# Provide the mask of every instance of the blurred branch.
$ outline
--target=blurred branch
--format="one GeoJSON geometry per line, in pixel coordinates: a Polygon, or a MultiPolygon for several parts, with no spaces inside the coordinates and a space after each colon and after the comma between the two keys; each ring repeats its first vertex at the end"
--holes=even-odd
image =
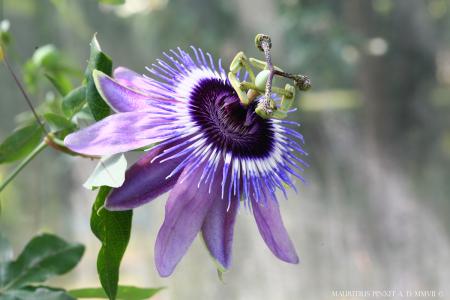
{"type": "Polygon", "coordinates": [[[36,121],[43,130],[44,132],[48,133],[48,132],[40,118],[37,113],[29,97],[20,81],[14,72],[8,60],[8,59],[4,49],[3,52],[3,60],[6,66],[18,87],[26,101],[36,120],[36,121]]]}

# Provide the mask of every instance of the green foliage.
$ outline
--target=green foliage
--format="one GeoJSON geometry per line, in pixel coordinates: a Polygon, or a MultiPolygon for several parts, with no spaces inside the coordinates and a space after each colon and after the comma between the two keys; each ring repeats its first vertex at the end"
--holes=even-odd
{"type": "Polygon", "coordinates": [[[56,77],[53,75],[46,73],[45,75],[47,79],[51,82],[60,95],[64,96],[68,94],[72,89],[72,85],[70,81],[68,81],[66,77],[61,77],[63,76],[56,77]]]}
{"type": "Polygon", "coordinates": [[[55,276],[64,274],[73,269],[79,262],[84,252],[84,246],[76,243],[69,243],[62,239],[54,235],[48,234],[43,234],[33,238],[25,247],[22,252],[16,260],[4,260],[0,261],[0,299],[17,299],[21,300],[36,299],[53,299],[57,300],[74,299],[62,290],[43,286],[30,286],[33,284],[44,282],[50,278],[55,276]]]}
{"type": "Polygon", "coordinates": [[[86,82],[86,97],[88,105],[95,119],[96,120],[100,120],[109,115],[111,111],[107,103],[103,99],[97,90],[95,84],[92,73],[95,69],[99,70],[108,75],[112,75],[112,61],[106,54],[102,52],[99,44],[97,40],[95,34],[91,42],[90,58],[85,72],[86,82]]]}
{"type": "MultiPolygon", "coordinates": [[[[118,285],[120,264],[129,241],[132,222],[132,211],[112,212],[104,209],[105,200],[112,187],[119,187],[123,182],[127,164],[125,157],[121,154],[103,158],[86,184],[91,188],[100,187],[98,195],[92,209],[91,222],[91,229],[102,244],[97,260],[97,269],[102,288],[89,288],[72,291],[68,294],[65,290],[44,286],[35,286],[54,276],[64,274],[72,269],[79,261],[84,251],[83,245],[68,243],[55,236],[46,234],[33,238],[15,261],[11,261],[11,251],[6,240],[0,236],[0,299],[5,300],[30,299],[69,300],[75,297],[93,297],[134,300],[147,299],[157,293],[161,288],[142,288],[118,285]]],[[[0,186],[0,191],[43,149],[48,145],[65,152],[62,138],[79,128],[79,122],[99,120],[109,115],[111,110],[96,89],[92,74],[95,69],[111,75],[112,71],[112,60],[101,49],[95,36],[91,41],[90,57],[83,81],[75,90],[70,79],[78,73],[67,66],[66,62],[59,50],[52,45],[47,45],[37,49],[31,59],[25,64],[24,77],[29,91],[39,96],[43,83],[49,85],[49,82],[41,82],[39,78],[46,77],[58,93],[46,93],[46,100],[35,109],[37,114],[49,131],[43,141],[44,130],[33,119],[35,115],[28,112],[20,115],[21,123],[27,125],[17,130],[0,145],[0,163],[11,162],[24,158],[12,173],[0,186]]],[[[21,82],[17,79],[17,83],[22,90],[21,82]]]]}
{"type": "Polygon", "coordinates": [[[64,130],[73,131],[76,127],[76,125],[64,117],[60,115],[54,113],[48,112],[43,115],[44,118],[47,124],[49,125],[52,132],[59,132],[64,130]]]}
{"type": "Polygon", "coordinates": [[[21,289],[15,290],[11,290],[7,291],[0,295],[0,300],[35,300],[39,299],[52,300],[74,300],[76,299],[69,295],[63,290],[42,286],[38,287],[34,287],[30,286],[31,287],[26,287],[21,289]]]}
{"type": "Polygon", "coordinates": [[[97,269],[102,286],[110,300],[116,299],[118,289],[119,273],[120,264],[129,241],[132,222],[132,211],[109,211],[103,208],[107,196],[112,188],[103,186],[99,190],[97,197],[92,209],[91,220],[91,230],[103,244],[99,252],[97,260],[97,269]]]}
{"type": "Polygon", "coordinates": [[[86,88],[85,86],[81,86],[71,91],[63,98],[62,103],[62,110],[65,116],[69,118],[70,118],[75,114],[81,110],[86,102],[86,88]]]}
{"type": "Polygon", "coordinates": [[[11,162],[22,159],[32,152],[38,145],[43,135],[43,131],[40,125],[34,122],[29,125],[16,130],[9,136],[0,144],[0,164],[3,163],[11,162]]]}
{"type": "MultiPolygon", "coordinates": [[[[116,298],[107,295],[104,289],[98,287],[84,288],[67,291],[63,289],[40,285],[35,285],[41,283],[57,275],[65,274],[78,264],[84,252],[84,245],[73,243],[69,243],[54,235],[48,234],[43,234],[35,237],[27,244],[22,252],[16,260],[12,260],[12,251],[8,240],[0,234],[0,300],[74,300],[80,298],[103,298],[116,299],[116,298]]],[[[116,286],[117,299],[132,300],[141,300],[150,298],[164,288],[143,288],[131,286],[116,286]]]]}
{"type": "MultiPolygon", "coordinates": [[[[131,286],[118,286],[117,299],[130,300],[142,300],[147,299],[152,297],[165,288],[142,288],[131,286]]],[[[108,299],[108,297],[103,289],[99,288],[87,288],[83,289],[71,290],[67,292],[72,296],[78,298],[104,298],[108,299]]]]}
{"type": "Polygon", "coordinates": [[[64,57],[56,47],[52,45],[44,45],[35,51],[32,58],[25,63],[24,70],[24,80],[28,88],[32,92],[36,92],[41,78],[43,77],[42,74],[48,79],[61,95],[67,94],[73,87],[69,75],[76,75],[77,72],[68,67],[66,60],[64,57]]]}
{"type": "MultiPolygon", "coordinates": [[[[4,189],[20,172],[27,164],[31,161],[42,151],[46,148],[47,144],[43,141],[38,145],[26,156],[24,160],[19,163],[17,167],[13,170],[13,172],[6,177],[4,181],[0,183],[0,194],[4,189]]],[[[1,211],[1,201],[0,203],[0,213],[1,211]]]]}
{"type": "Polygon", "coordinates": [[[80,244],[69,243],[56,236],[48,234],[42,234],[32,239],[26,246],[23,251],[16,260],[2,264],[2,276],[0,280],[0,285],[5,289],[16,289],[32,283],[38,283],[43,282],[54,276],[63,274],[69,271],[75,267],[81,258],[84,252],[84,246],[80,244]]]}
{"type": "MultiPolygon", "coordinates": [[[[124,157],[119,155],[103,159],[92,175],[85,184],[90,188],[101,185],[95,202],[93,206],[91,217],[91,230],[102,243],[97,259],[97,269],[102,287],[109,299],[116,299],[118,290],[119,270],[121,261],[129,241],[132,222],[132,211],[111,212],[104,209],[105,200],[111,189],[109,186],[119,187],[124,179],[124,175],[126,168],[126,161],[124,157]]],[[[94,36],[91,42],[91,49],[89,62],[85,72],[86,84],[86,98],[88,106],[95,120],[100,120],[108,116],[111,112],[110,108],[100,95],[96,88],[92,72],[98,70],[110,75],[112,74],[112,61],[106,54],[102,52],[95,35],[94,36]]]]}
{"type": "Polygon", "coordinates": [[[32,58],[32,62],[37,66],[42,67],[49,70],[54,70],[58,68],[61,60],[61,55],[59,51],[52,45],[46,45],[39,48],[35,51],[33,56],[32,58]]]}

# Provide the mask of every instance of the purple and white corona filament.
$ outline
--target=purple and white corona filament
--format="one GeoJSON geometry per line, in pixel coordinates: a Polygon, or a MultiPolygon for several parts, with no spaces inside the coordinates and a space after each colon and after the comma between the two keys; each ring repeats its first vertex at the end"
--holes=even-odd
{"type": "Polygon", "coordinates": [[[108,210],[128,210],[147,203],[165,192],[170,191],[165,211],[165,219],[158,234],[155,247],[155,258],[157,270],[162,277],[170,275],[196,236],[200,232],[211,254],[224,269],[230,266],[233,231],[236,214],[241,204],[251,209],[262,237],[270,249],[279,259],[291,263],[298,263],[298,257],[281,219],[275,191],[279,190],[286,196],[288,186],[295,189],[293,178],[302,179],[301,173],[305,164],[301,156],[307,154],[302,150],[303,139],[301,134],[288,126],[298,126],[295,122],[272,119],[263,119],[254,112],[260,97],[245,107],[241,103],[219,60],[216,64],[210,54],[192,47],[192,55],[180,49],[164,54],[166,60],[158,60],[149,71],[151,76],[142,76],[123,67],[114,70],[114,79],[98,71],[94,71],[96,86],[102,96],[116,113],[92,125],[66,137],[65,145],[77,153],[100,156],[130,151],[157,143],[138,160],[127,172],[124,184],[119,188],[114,189],[108,197],[105,205],[108,210]]]}

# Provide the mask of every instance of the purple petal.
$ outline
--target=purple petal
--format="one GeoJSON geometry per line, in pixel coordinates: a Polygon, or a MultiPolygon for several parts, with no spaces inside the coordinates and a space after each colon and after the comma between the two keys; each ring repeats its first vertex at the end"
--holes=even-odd
{"type": "Polygon", "coordinates": [[[202,229],[203,238],[210,253],[225,269],[229,268],[231,260],[232,245],[234,226],[239,204],[239,200],[235,195],[231,200],[229,209],[228,206],[228,200],[218,197],[214,202],[214,203],[205,219],[202,229]]]}
{"type": "Polygon", "coordinates": [[[158,272],[163,277],[169,276],[183,256],[200,230],[206,216],[214,200],[219,194],[220,181],[216,180],[210,193],[208,192],[209,184],[201,184],[198,188],[198,183],[201,177],[203,169],[200,165],[192,175],[188,175],[189,169],[194,166],[187,166],[180,176],[178,181],[171,192],[165,210],[165,219],[163,224],[159,231],[155,246],[155,261],[158,272]]]}
{"type": "Polygon", "coordinates": [[[251,198],[253,213],[260,233],[266,244],[276,257],[284,261],[290,263],[297,264],[299,260],[294,247],[283,224],[280,213],[278,204],[275,198],[270,196],[268,190],[263,191],[267,195],[267,199],[266,203],[258,203],[252,194],[251,198]]]}
{"type": "Polygon", "coordinates": [[[118,67],[114,70],[113,75],[114,79],[121,84],[132,89],[136,89],[140,91],[143,91],[149,88],[148,84],[145,82],[145,78],[141,75],[125,67],[119,66],[121,67],[118,67]]]}
{"type": "MultiPolygon", "coordinates": [[[[114,79],[121,84],[133,90],[136,90],[143,94],[148,96],[150,99],[155,98],[161,98],[162,96],[167,94],[167,90],[160,87],[158,83],[152,79],[148,78],[124,67],[119,67],[114,70],[114,79]]],[[[171,101],[170,96],[167,100],[167,101],[171,101]]]]}
{"type": "Polygon", "coordinates": [[[67,147],[72,150],[79,153],[96,156],[109,155],[128,151],[147,146],[162,139],[155,138],[159,133],[156,127],[152,123],[156,122],[150,118],[148,113],[142,112],[130,112],[128,113],[121,113],[112,115],[90,126],[69,135],[65,138],[64,142],[67,147]]]}
{"type": "Polygon", "coordinates": [[[144,204],[154,199],[158,196],[170,190],[177,181],[180,173],[175,174],[166,180],[166,178],[183,159],[184,157],[169,160],[162,162],[159,158],[152,162],[152,160],[164,150],[167,147],[156,147],[145,154],[126,172],[124,184],[120,187],[113,190],[106,201],[105,207],[109,210],[128,210],[144,204]]]}
{"type": "MultiPolygon", "coordinates": [[[[94,70],[93,75],[96,86],[103,99],[117,112],[146,111],[152,110],[149,104],[149,96],[144,93],[131,88],[129,87],[132,85],[125,86],[121,84],[107,75],[97,70],[94,70]]],[[[125,77],[123,71],[119,71],[121,78],[125,77]]]]}

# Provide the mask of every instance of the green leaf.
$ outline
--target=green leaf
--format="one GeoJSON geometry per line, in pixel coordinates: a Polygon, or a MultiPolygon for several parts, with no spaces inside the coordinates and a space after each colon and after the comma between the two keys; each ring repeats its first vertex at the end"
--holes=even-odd
{"type": "Polygon", "coordinates": [[[80,244],[69,243],[56,236],[48,234],[43,234],[33,238],[27,245],[17,259],[17,260],[5,263],[0,270],[5,270],[0,279],[0,290],[10,290],[19,288],[31,283],[43,282],[56,275],[64,274],[74,268],[78,263],[84,252],[84,246],[80,244]]]}
{"type": "Polygon", "coordinates": [[[11,162],[22,159],[32,152],[34,148],[38,145],[43,135],[43,131],[39,124],[33,122],[33,123],[29,125],[16,130],[9,136],[0,144],[0,164],[3,163],[11,162]]]}
{"type": "Polygon", "coordinates": [[[99,44],[97,40],[95,34],[91,42],[90,57],[87,68],[85,72],[86,82],[86,97],[88,105],[94,117],[97,121],[102,119],[109,115],[111,112],[110,108],[98,92],[96,88],[92,73],[95,69],[99,70],[108,75],[112,75],[112,60],[106,54],[102,52],[99,44]]]}
{"type": "Polygon", "coordinates": [[[45,77],[51,82],[56,89],[61,95],[62,96],[66,96],[73,88],[72,84],[68,77],[61,74],[54,74],[44,73],[45,77]]]}
{"type": "Polygon", "coordinates": [[[127,162],[124,155],[122,153],[103,157],[102,158],[92,173],[87,180],[83,185],[86,189],[92,189],[95,187],[105,186],[114,187],[121,187],[125,179],[125,174],[127,167],[127,162]]]}
{"type": "Polygon", "coordinates": [[[50,127],[52,131],[57,132],[68,129],[68,130],[72,130],[76,128],[76,125],[62,116],[52,113],[45,113],[43,116],[46,121],[50,127]]]}
{"type": "Polygon", "coordinates": [[[111,300],[116,299],[119,277],[119,270],[121,261],[129,241],[132,222],[132,211],[109,211],[104,208],[104,201],[112,188],[103,186],[99,190],[97,197],[92,209],[91,220],[91,230],[102,243],[97,259],[97,269],[102,287],[111,300]]]}
{"type": "Polygon", "coordinates": [[[81,110],[83,106],[86,102],[86,88],[85,86],[81,86],[69,92],[63,99],[62,102],[62,110],[66,117],[71,118],[73,115],[81,110]]]}
{"type": "Polygon", "coordinates": [[[0,292],[0,299],[3,300],[47,300],[76,300],[74,297],[68,294],[63,290],[51,288],[43,286],[37,287],[27,287],[20,289],[13,290],[7,291],[3,293],[0,292]]]}
{"type": "Polygon", "coordinates": [[[61,55],[58,49],[56,49],[54,45],[49,44],[41,47],[36,50],[33,55],[32,60],[35,66],[42,67],[42,68],[51,70],[57,68],[61,59],[61,55]]]}
{"type": "MultiPolygon", "coordinates": [[[[118,288],[117,299],[130,300],[139,300],[148,299],[154,296],[160,291],[165,288],[142,288],[131,286],[119,286],[118,288]]],[[[105,292],[102,288],[84,288],[82,289],[71,290],[67,292],[72,296],[76,298],[104,298],[109,299],[105,292]]]]}
{"type": "Polygon", "coordinates": [[[125,3],[125,0],[98,0],[100,3],[114,5],[120,5],[125,3]]]}

